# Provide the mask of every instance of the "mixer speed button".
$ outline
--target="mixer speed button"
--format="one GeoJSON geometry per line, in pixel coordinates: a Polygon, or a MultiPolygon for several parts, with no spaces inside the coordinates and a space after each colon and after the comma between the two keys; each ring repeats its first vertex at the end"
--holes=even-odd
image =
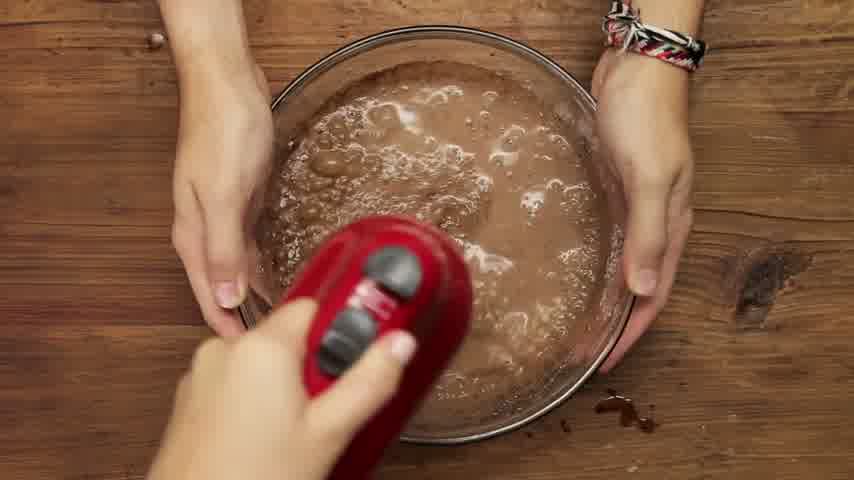
{"type": "Polygon", "coordinates": [[[393,246],[381,249],[369,257],[363,269],[364,274],[395,295],[405,300],[409,300],[415,296],[422,281],[422,268],[417,256],[404,247],[393,246]]]}
{"type": "Polygon", "coordinates": [[[361,355],[371,344],[376,337],[377,327],[375,320],[368,312],[355,308],[347,308],[339,313],[328,330],[323,337],[320,348],[317,353],[318,366],[322,372],[332,377],[337,377],[358,360],[361,355]]]}

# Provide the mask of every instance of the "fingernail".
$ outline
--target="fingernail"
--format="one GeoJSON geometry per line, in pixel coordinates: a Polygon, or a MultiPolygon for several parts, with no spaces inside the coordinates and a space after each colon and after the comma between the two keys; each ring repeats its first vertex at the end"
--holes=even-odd
{"type": "Polygon", "coordinates": [[[214,291],[216,301],[220,307],[230,309],[235,308],[241,303],[239,288],[237,282],[232,281],[230,282],[220,282],[215,284],[214,291]]]}
{"type": "Polygon", "coordinates": [[[389,352],[403,365],[408,364],[416,350],[416,342],[413,336],[407,332],[401,331],[390,334],[391,338],[389,340],[389,352]]]}
{"type": "Polygon", "coordinates": [[[649,269],[643,269],[638,271],[635,277],[634,284],[634,290],[637,295],[644,296],[652,296],[655,292],[657,285],[657,275],[656,271],[649,269]]]}

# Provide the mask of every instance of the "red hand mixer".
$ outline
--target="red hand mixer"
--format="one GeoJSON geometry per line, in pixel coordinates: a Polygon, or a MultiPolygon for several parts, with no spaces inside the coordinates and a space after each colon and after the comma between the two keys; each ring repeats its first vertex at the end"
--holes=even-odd
{"type": "Polygon", "coordinates": [[[409,330],[417,339],[418,349],[404,372],[398,392],[357,434],[332,471],[330,479],[360,480],[368,478],[380,460],[386,447],[397,438],[461,344],[469,329],[472,307],[472,286],[466,265],[449,239],[437,229],[403,217],[379,216],[366,218],[349,225],[329,238],[306,264],[283,297],[283,303],[303,296],[318,300],[319,307],[310,330],[304,368],[305,385],[311,397],[320,394],[348,369],[371,344],[387,332],[399,329],[409,330]]]}

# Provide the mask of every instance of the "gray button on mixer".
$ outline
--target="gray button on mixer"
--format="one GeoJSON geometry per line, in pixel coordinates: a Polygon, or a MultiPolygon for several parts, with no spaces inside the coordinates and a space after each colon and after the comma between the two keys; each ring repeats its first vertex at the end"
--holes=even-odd
{"type": "Polygon", "coordinates": [[[364,310],[353,308],[348,308],[339,313],[324,336],[317,354],[318,367],[326,374],[333,377],[339,376],[358,360],[362,353],[368,348],[375,338],[377,333],[376,323],[372,316],[364,310]]]}
{"type": "Polygon", "coordinates": [[[406,248],[394,246],[381,249],[369,257],[362,271],[370,278],[392,293],[405,300],[409,300],[415,296],[422,281],[422,270],[418,257],[406,248]]]}

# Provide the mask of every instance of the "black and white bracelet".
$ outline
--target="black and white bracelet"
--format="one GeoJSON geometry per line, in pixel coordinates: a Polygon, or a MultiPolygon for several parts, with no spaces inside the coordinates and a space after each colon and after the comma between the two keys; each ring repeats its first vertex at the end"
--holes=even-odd
{"type": "Polygon", "coordinates": [[[606,46],[620,48],[622,52],[629,51],[639,54],[656,58],[691,72],[695,71],[701,66],[708,47],[705,42],[677,32],[641,23],[639,10],[631,8],[630,0],[623,1],[615,0],[612,4],[610,12],[604,17],[602,28],[607,37],[606,46]]]}

